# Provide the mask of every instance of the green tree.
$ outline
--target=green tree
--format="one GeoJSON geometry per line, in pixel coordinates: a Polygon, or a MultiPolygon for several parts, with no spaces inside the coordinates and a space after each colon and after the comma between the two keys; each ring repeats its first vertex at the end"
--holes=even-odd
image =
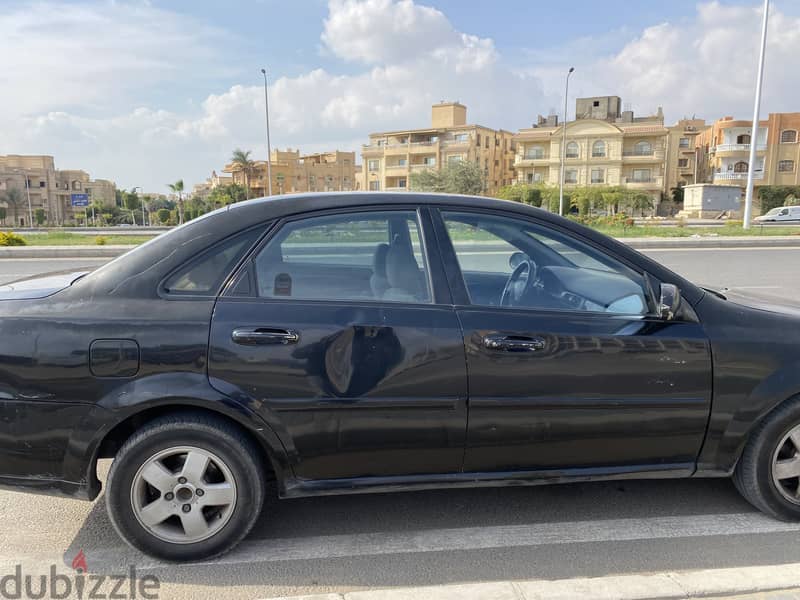
{"type": "Polygon", "coordinates": [[[17,188],[8,188],[3,194],[1,199],[12,209],[13,216],[12,219],[12,223],[15,227],[18,222],[18,215],[19,209],[23,202],[23,193],[17,188]]]}
{"type": "Polygon", "coordinates": [[[7,215],[7,211],[6,207],[0,207],[0,223],[5,224],[5,220],[7,215]]]}
{"type": "Polygon", "coordinates": [[[180,179],[174,183],[168,184],[169,189],[178,196],[177,202],[178,220],[179,225],[183,223],[183,201],[184,183],[182,179],[180,179]]]}
{"type": "Polygon", "coordinates": [[[250,157],[252,151],[245,151],[239,148],[236,148],[233,153],[231,159],[232,164],[243,171],[245,182],[245,189],[246,199],[249,199],[250,179],[255,163],[250,157]]]}
{"type": "Polygon", "coordinates": [[[774,208],[782,206],[795,204],[800,196],[800,186],[762,186],[758,188],[758,195],[761,207],[761,213],[763,214],[774,208]]]}
{"type": "Polygon", "coordinates": [[[682,204],[684,201],[684,191],[683,186],[677,186],[670,190],[672,201],[676,204],[682,204]]]}
{"type": "Polygon", "coordinates": [[[46,215],[44,209],[38,207],[34,212],[34,218],[38,226],[42,226],[46,219],[46,215]]]}
{"type": "Polygon", "coordinates": [[[447,165],[439,171],[428,170],[412,173],[410,180],[410,186],[413,191],[443,192],[457,194],[476,195],[482,193],[485,188],[485,181],[483,172],[478,165],[467,161],[459,161],[447,165]]]}
{"type": "Polygon", "coordinates": [[[161,224],[165,224],[169,221],[170,217],[170,210],[165,208],[161,208],[156,212],[158,220],[161,224]]]}

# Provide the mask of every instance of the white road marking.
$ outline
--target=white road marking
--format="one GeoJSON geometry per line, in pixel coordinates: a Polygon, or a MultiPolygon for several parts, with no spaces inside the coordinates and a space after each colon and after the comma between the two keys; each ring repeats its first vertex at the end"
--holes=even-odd
{"type": "MultiPolygon", "coordinates": [[[[212,561],[191,563],[195,565],[231,565],[286,561],[323,560],[339,558],[433,552],[442,552],[587,543],[623,541],[800,532],[800,523],[785,523],[754,512],[740,513],[540,523],[520,525],[454,528],[396,532],[383,532],[306,537],[247,540],[231,553],[212,561]]],[[[93,558],[94,570],[113,569],[121,563],[136,564],[137,570],[152,570],[171,569],[175,566],[154,560],[120,546],[113,548],[83,548],[93,558]]],[[[47,562],[44,557],[28,556],[24,558],[43,564],[47,562]]],[[[0,559],[0,570],[5,562],[0,559]]]]}

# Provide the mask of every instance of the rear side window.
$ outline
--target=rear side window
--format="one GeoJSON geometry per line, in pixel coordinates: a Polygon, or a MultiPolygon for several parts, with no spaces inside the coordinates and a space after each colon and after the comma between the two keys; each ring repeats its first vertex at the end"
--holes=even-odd
{"type": "Polygon", "coordinates": [[[167,278],[162,289],[168,294],[183,295],[216,296],[224,282],[238,262],[253,245],[263,232],[264,228],[255,228],[235,235],[213,246],[202,254],[196,259],[183,266],[167,278]]]}

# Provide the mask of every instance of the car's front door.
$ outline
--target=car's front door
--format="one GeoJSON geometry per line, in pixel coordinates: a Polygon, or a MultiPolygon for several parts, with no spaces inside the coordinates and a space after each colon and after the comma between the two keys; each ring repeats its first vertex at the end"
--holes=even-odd
{"type": "Polygon", "coordinates": [[[590,244],[524,217],[484,212],[442,210],[438,223],[445,265],[450,265],[451,285],[463,331],[469,374],[469,421],[464,468],[465,472],[514,471],[617,473],[629,470],[673,470],[684,473],[691,469],[701,446],[710,409],[711,369],[709,345],[700,324],[691,320],[666,320],[654,316],[655,308],[646,276],[590,244]]]}
{"type": "Polygon", "coordinates": [[[244,395],[274,428],[287,449],[295,475],[302,480],[412,475],[458,471],[461,467],[466,429],[466,372],[461,332],[437,255],[426,252],[428,213],[407,208],[315,214],[280,222],[231,287],[217,302],[212,322],[209,367],[210,382],[229,394],[244,395]]]}

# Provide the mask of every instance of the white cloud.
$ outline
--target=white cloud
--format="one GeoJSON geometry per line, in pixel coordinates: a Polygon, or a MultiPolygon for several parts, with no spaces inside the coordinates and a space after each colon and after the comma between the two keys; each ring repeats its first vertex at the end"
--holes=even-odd
{"type": "MultiPolygon", "coordinates": [[[[592,47],[592,40],[584,38],[571,47],[536,52],[540,66],[527,72],[515,71],[491,39],[457,30],[441,11],[406,0],[331,0],[320,38],[327,55],[348,62],[347,75],[321,68],[271,81],[270,102],[273,147],[298,147],[307,152],[334,148],[358,150],[370,132],[429,125],[430,105],[441,100],[459,100],[469,106],[468,121],[514,130],[529,125],[538,113],[562,104],[564,66],[574,60],[577,71],[570,85],[574,95],[619,94],[639,112],[649,112],[663,104],[669,120],[693,113],[712,119],[725,114],[749,116],[758,41],[757,9],[708,3],[680,22],[656,24],[634,35],[621,28],[618,36],[628,39],[609,53],[610,40],[601,41],[605,56],[577,50],[592,47]]],[[[22,55],[20,65],[0,73],[0,87],[16,90],[0,115],[0,153],[52,153],[61,168],[86,168],[96,177],[115,178],[121,186],[141,185],[154,192],[181,176],[190,184],[221,168],[235,146],[253,150],[255,157],[264,157],[263,87],[236,85],[206,96],[200,104],[190,104],[189,86],[196,90],[208,72],[239,63],[222,59],[227,42],[214,30],[144,4],[65,5],[59,13],[53,5],[39,4],[0,17],[0,29],[11,33],[0,38],[0,53],[22,55]],[[96,35],[75,37],[73,30],[79,20],[91,23],[96,35]]],[[[772,11],[764,110],[796,110],[800,89],[797,72],[788,68],[800,54],[800,20],[772,11]]]]}
{"type": "MultiPolygon", "coordinates": [[[[715,1],[698,5],[695,15],[679,22],[666,22],[648,27],[616,52],[587,62],[579,62],[571,84],[574,90],[585,95],[618,94],[637,111],[648,112],[663,105],[668,121],[693,114],[712,120],[728,114],[748,119],[751,115],[760,38],[761,7],[731,6],[715,1]]],[[[762,113],[800,110],[800,74],[793,66],[800,53],[800,18],[790,17],[773,6],[770,15],[762,113]]],[[[534,73],[544,79],[548,87],[563,86],[564,61],[559,66],[534,69],[534,73]]]]}

